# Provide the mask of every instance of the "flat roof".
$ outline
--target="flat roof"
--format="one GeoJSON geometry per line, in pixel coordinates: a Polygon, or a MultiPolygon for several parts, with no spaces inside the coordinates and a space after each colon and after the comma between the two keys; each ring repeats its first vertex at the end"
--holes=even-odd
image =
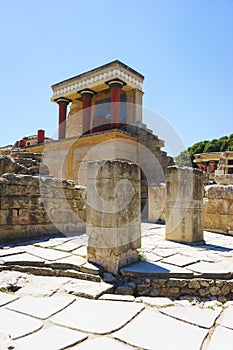
{"type": "Polygon", "coordinates": [[[115,60],[108,63],[90,70],[77,75],[59,82],[52,85],[52,89],[53,88],[63,83],[74,80],[74,79],[81,78],[87,74],[94,72],[100,69],[107,68],[113,65],[119,65],[125,68],[125,69],[138,76],[142,79],[144,79],[144,76],[129,66],[118,60],[115,60]]]}

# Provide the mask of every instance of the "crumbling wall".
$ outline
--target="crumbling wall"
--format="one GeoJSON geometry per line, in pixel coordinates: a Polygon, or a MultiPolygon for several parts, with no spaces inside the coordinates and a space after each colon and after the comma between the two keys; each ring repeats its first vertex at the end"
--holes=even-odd
{"type": "Polygon", "coordinates": [[[204,229],[222,233],[230,234],[233,235],[233,185],[210,185],[205,187],[204,210],[204,229]]]}
{"type": "MultiPolygon", "coordinates": [[[[0,176],[6,173],[24,174],[33,175],[38,175],[40,171],[41,173],[40,165],[42,154],[40,153],[35,153],[29,152],[25,150],[24,151],[16,149],[9,154],[5,155],[0,155],[0,176]]],[[[44,175],[48,175],[48,170],[46,173],[44,170],[44,175]]]]}
{"type": "Polygon", "coordinates": [[[48,176],[43,177],[30,175],[14,174],[5,174],[0,177],[0,241],[4,241],[55,234],[59,233],[70,234],[84,231],[85,227],[86,203],[86,188],[82,186],[75,186],[74,181],[64,180],[48,176]]]}

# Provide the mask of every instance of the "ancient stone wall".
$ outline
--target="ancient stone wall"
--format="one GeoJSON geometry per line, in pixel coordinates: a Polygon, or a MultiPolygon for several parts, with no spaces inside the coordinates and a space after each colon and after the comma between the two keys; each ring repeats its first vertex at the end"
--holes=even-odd
{"type": "Polygon", "coordinates": [[[233,235],[233,185],[210,185],[205,187],[204,210],[204,229],[217,232],[229,234],[233,235]]]}
{"type": "Polygon", "coordinates": [[[52,177],[44,177],[16,174],[4,174],[0,179],[0,241],[7,241],[60,233],[69,234],[84,231],[85,225],[84,225],[86,210],[85,204],[86,188],[81,186],[76,186],[73,181],[64,180],[52,177]]]}

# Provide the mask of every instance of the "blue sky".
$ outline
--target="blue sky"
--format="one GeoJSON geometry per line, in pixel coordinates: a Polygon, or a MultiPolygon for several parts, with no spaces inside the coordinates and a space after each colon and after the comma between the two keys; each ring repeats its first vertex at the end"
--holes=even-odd
{"type": "MultiPolygon", "coordinates": [[[[57,1],[51,0],[0,0],[0,25],[1,44],[0,69],[1,122],[0,145],[11,144],[24,136],[35,134],[38,128],[45,129],[47,137],[53,135],[56,129],[58,113],[57,105],[50,102],[52,84],[114,60],[118,59],[145,75],[143,106],[153,110],[164,116],[182,138],[186,147],[200,140],[216,138],[233,133],[232,123],[233,111],[233,0],[120,0],[116,1],[98,0],[81,1],[77,0],[57,1]]],[[[150,125],[151,120],[145,120],[150,125]]]]}

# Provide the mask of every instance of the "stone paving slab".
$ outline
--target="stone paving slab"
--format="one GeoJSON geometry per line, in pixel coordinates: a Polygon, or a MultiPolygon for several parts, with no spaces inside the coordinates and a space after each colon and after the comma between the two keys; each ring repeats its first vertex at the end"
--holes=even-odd
{"type": "Polygon", "coordinates": [[[20,263],[23,264],[32,263],[35,265],[43,265],[44,261],[45,260],[39,257],[35,257],[35,256],[28,253],[19,253],[21,254],[8,255],[0,258],[0,264],[16,264],[20,263]]]}
{"type": "Polygon", "coordinates": [[[84,342],[77,346],[77,349],[82,350],[125,350],[129,349],[126,345],[116,340],[106,337],[100,337],[94,339],[88,340],[84,342]]]}
{"type": "Polygon", "coordinates": [[[76,279],[78,280],[73,280],[68,282],[64,285],[64,289],[66,293],[72,294],[80,297],[84,297],[92,299],[96,299],[100,297],[102,295],[106,293],[111,293],[113,290],[113,286],[110,284],[102,282],[95,282],[84,280],[80,280],[76,279]]]}
{"type": "Polygon", "coordinates": [[[224,327],[218,326],[215,330],[211,338],[209,345],[208,344],[207,350],[232,350],[233,348],[233,332],[230,330],[224,327]]]}
{"type": "Polygon", "coordinates": [[[59,260],[51,261],[45,265],[54,268],[70,268],[77,269],[78,271],[80,270],[80,266],[86,263],[86,259],[83,258],[79,256],[70,255],[60,259],[59,260]]]}
{"type": "Polygon", "coordinates": [[[13,311],[2,309],[0,309],[0,328],[4,331],[9,333],[13,340],[14,339],[15,339],[25,336],[34,332],[42,328],[44,324],[40,321],[33,318],[13,311]]]}
{"type": "Polygon", "coordinates": [[[203,261],[198,263],[190,265],[186,268],[194,272],[198,273],[202,276],[208,278],[218,278],[220,274],[222,278],[230,278],[233,271],[232,269],[232,265],[226,261],[219,263],[220,262],[215,263],[203,262],[203,261]]]}
{"type": "Polygon", "coordinates": [[[63,296],[53,297],[55,296],[41,298],[32,296],[25,296],[7,306],[7,309],[31,316],[36,318],[45,320],[46,319],[64,309],[76,300],[75,297],[69,296],[63,296]]]}
{"type": "Polygon", "coordinates": [[[169,298],[165,297],[147,297],[141,296],[143,297],[138,297],[136,298],[136,302],[142,302],[147,305],[152,306],[150,307],[163,308],[173,306],[174,306],[174,302],[169,298]]]}
{"type": "Polygon", "coordinates": [[[123,276],[146,276],[163,277],[161,278],[170,277],[178,277],[182,278],[189,277],[189,278],[193,276],[193,272],[190,271],[173,265],[167,264],[160,262],[156,262],[156,263],[144,261],[141,261],[123,268],[120,271],[123,276]]]}
{"type": "Polygon", "coordinates": [[[73,251],[72,250],[72,254],[77,255],[84,257],[88,256],[87,255],[87,247],[85,246],[81,246],[81,247],[73,251]]]}
{"type": "Polygon", "coordinates": [[[131,320],[139,313],[144,309],[144,305],[139,303],[114,302],[110,301],[98,300],[90,300],[82,299],[84,300],[79,300],[57,315],[52,318],[52,322],[58,325],[86,332],[97,334],[107,334],[112,332],[122,327],[131,320]],[[80,314],[83,317],[79,317],[80,314]]]}
{"type": "Polygon", "coordinates": [[[185,266],[193,264],[199,261],[199,259],[182,255],[178,254],[176,254],[174,255],[169,257],[165,259],[163,259],[163,263],[166,263],[174,265],[181,267],[185,267],[185,266]]]}
{"type": "Polygon", "coordinates": [[[25,285],[15,293],[18,296],[30,295],[40,297],[45,297],[53,295],[55,293],[70,281],[70,279],[66,277],[59,277],[59,278],[51,276],[39,276],[29,275],[28,278],[29,279],[25,285]]]}
{"type": "Polygon", "coordinates": [[[0,293],[0,306],[2,306],[12,302],[16,300],[17,299],[19,298],[17,296],[13,294],[9,294],[1,292],[0,293]]]}
{"type": "Polygon", "coordinates": [[[222,319],[218,322],[223,326],[229,328],[233,330],[233,306],[230,306],[230,307],[225,310],[224,310],[222,319]]]}
{"type": "Polygon", "coordinates": [[[135,297],[131,295],[127,295],[111,294],[105,294],[101,296],[100,295],[99,300],[103,300],[120,301],[131,302],[135,301],[135,297]]]}
{"type": "Polygon", "coordinates": [[[38,240],[38,242],[35,242],[34,245],[40,247],[45,248],[49,248],[59,246],[57,245],[65,243],[73,238],[69,237],[71,238],[64,236],[65,237],[60,237],[54,236],[56,237],[51,237],[47,238],[47,237],[43,240],[38,240]]]}
{"type": "Polygon", "coordinates": [[[200,327],[207,328],[211,328],[214,324],[216,320],[219,316],[222,310],[219,308],[215,310],[209,309],[202,309],[198,307],[191,307],[193,306],[184,307],[174,306],[176,307],[164,308],[160,310],[162,313],[180,320],[200,327]]]}
{"type": "Polygon", "coordinates": [[[69,329],[57,326],[54,326],[47,329],[44,329],[33,334],[25,338],[22,338],[16,342],[16,350],[54,350],[65,349],[80,342],[85,340],[87,337],[87,335],[83,333],[69,329]]]}
{"type": "Polygon", "coordinates": [[[5,248],[0,248],[0,257],[3,257],[4,256],[16,254],[22,253],[25,251],[22,248],[18,247],[9,247],[5,248]]]}
{"type": "Polygon", "coordinates": [[[54,261],[60,259],[62,259],[66,257],[68,257],[71,255],[68,253],[59,251],[52,249],[43,248],[32,246],[31,247],[27,249],[29,253],[42,259],[50,261],[54,261]]]}
{"type": "Polygon", "coordinates": [[[166,350],[170,349],[189,350],[200,350],[202,344],[208,332],[207,330],[191,325],[163,315],[158,312],[154,311],[145,310],[130,323],[120,330],[114,333],[113,336],[117,339],[139,348],[151,350],[166,350]]]}
{"type": "Polygon", "coordinates": [[[78,239],[73,239],[58,245],[54,247],[57,251],[58,250],[69,252],[73,251],[81,247],[82,246],[82,242],[77,238],[78,239]]]}

